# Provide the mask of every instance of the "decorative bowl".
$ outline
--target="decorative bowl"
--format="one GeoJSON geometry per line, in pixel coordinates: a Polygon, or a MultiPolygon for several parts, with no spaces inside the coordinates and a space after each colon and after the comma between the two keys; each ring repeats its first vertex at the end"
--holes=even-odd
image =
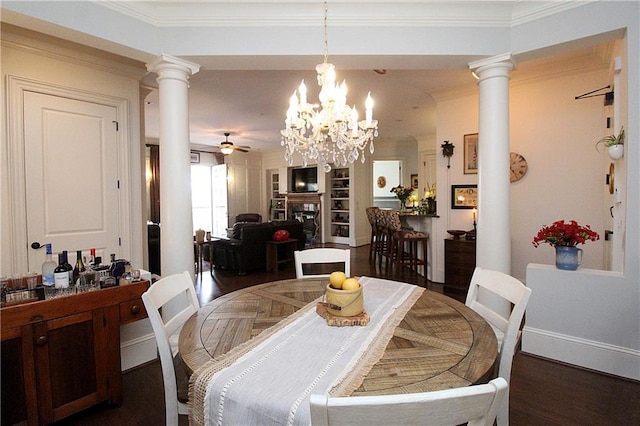
{"type": "Polygon", "coordinates": [[[453,236],[453,239],[461,239],[459,238],[467,232],[463,230],[462,230],[447,230],[448,233],[453,236]]]}

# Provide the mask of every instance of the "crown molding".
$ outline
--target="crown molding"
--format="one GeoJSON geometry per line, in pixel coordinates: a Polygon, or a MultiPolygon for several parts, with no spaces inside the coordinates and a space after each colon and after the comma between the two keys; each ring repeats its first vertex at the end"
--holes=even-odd
{"type": "MultiPolygon", "coordinates": [[[[597,0],[502,1],[490,0],[428,1],[423,0],[383,1],[333,0],[329,5],[329,26],[358,27],[363,26],[408,27],[511,27],[563,12],[597,0]]],[[[322,22],[322,9],[319,1],[288,1],[260,0],[246,1],[212,0],[205,2],[155,1],[122,1],[108,0],[95,3],[101,6],[156,27],[255,27],[320,26],[322,22]]]]}

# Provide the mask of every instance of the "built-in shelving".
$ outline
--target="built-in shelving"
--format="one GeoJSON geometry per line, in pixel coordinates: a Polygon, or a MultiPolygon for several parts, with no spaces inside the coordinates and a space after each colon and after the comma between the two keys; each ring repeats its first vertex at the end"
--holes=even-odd
{"type": "Polygon", "coordinates": [[[351,224],[350,193],[350,181],[349,168],[336,168],[331,171],[330,180],[330,234],[336,243],[348,243],[348,240],[352,233],[351,224]]]}
{"type": "Polygon", "coordinates": [[[279,173],[272,172],[270,175],[270,220],[286,220],[286,208],[285,197],[281,194],[280,187],[281,182],[279,173]]]}

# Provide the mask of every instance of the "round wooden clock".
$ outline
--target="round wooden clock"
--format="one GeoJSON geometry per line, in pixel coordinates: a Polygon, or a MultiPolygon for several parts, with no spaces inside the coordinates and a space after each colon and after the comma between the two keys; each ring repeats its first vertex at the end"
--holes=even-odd
{"type": "Polygon", "coordinates": [[[511,151],[510,156],[510,182],[515,182],[521,179],[526,173],[528,169],[528,165],[526,159],[520,154],[511,151]]]}

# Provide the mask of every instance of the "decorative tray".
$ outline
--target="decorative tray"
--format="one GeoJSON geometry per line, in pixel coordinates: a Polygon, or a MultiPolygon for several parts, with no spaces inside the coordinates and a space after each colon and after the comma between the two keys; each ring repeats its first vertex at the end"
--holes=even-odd
{"type": "Polygon", "coordinates": [[[364,311],[359,314],[354,316],[344,317],[336,316],[327,311],[327,304],[323,302],[318,302],[316,309],[317,314],[324,318],[329,326],[336,326],[340,327],[345,326],[364,326],[368,324],[370,320],[369,315],[364,311]]]}

